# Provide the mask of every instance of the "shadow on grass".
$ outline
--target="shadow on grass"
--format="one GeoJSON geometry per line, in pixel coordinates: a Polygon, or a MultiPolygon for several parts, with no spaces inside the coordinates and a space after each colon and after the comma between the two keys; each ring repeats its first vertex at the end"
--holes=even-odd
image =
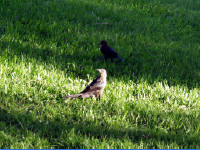
{"type": "Polygon", "coordinates": [[[181,4],[179,0],[177,1],[168,0],[164,1],[160,0],[158,1],[164,5],[173,5],[173,6],[176,10],[177,8],[181,10],[180,11],[184,9],[185,12],[194,11],[192,12],[197,11],[199,11],[200,9],[200,5],[198,4],[200,4],[198,0],[192,0],[194,1],[186,0],[181,1],[181,4]]]}
{"type": "MultiPolygon", "coordinates": [[[[148,128],[144,128],[120,129],[116,129],[109,126],[109,124],[98,124],[94,121],[87,121],[77,116],[66,116],[68,121],[64,121],[60,118],[55,118],[51,120],[47,119],[40,121],[37,118],[33,117],[31,113],[18,112],[14,111],[7,111],[5,107],[1,105],[0,112],[0,117],[1,115],[0,121],[6,124],[6,130],[12,129],[20,130],[20,134],[22,134],[22,137],[26,137],[27,131],[33,132],[40,136],[43,139],[47,139],[51,145],[56,146],[53,148],[90,148],[84,145],[83,141],[71,141],[69,137],[72,137],[77,135],[81,137],[95,138],[99,140],[108,139],[118,139],[122,141],[128,139],[132,141],[133,143],[141,141],[145,143],[150,143],[153,145],[147,145],[151,148],[158,148],[158,143],[163,143],[167,145],[170,144],[175,143],[180,146],[186,148],[198,147],[197,143],[199,143],[200,141],[199,135],[192,135],[186,136],[185,133],[179,131],[175,132],[167,133],[161,130],[153,130],[148,128]],[[64,139],[63,144],[61,141],[64,139]]],[[[16,133],[9,132],[9,134],[13,134],[14,137],[16,133]]]]}
{"type": "MultiPolygon", "coordinates": [[[[159,17],[150,18],[152,12],[148,12],[145,16],[140,9],[128,10],[123,9],[123,14],[130,14],[135,11],[134,16],[129,18],[124,18],[124,15],[121,15],[120,9],[116,11],[96,5],[82,2],[79,5],[77,2],[63,1],[59,3],[53,3],[41,2],[41,5],[38,9],[36,3],[23,3],[28,7],[22,9],[26,12],[21,12],[20,8],[16,10],[11,9],[16,16],[9,16],[10,12],[5,9],[6,14],[3,20],[10,25],[17,25],[17,27],[14,31],[13,36],[19,31],[19,36],[22,40],[11,41],[1,40],[1,55],[5,49],[11,49],[9,52],[10,57],[16,55],[20,58],[21,55],[38,60],[45,63],[54,65],[60,69],[74,72],[75,76],[87,77],[85,76],[91,73],[93,69],[100,68],[106,68],[108,72],[109,76],[115,77],[124,80],[142,78],[147,79],[147,82],[153,82],[156,80],[167,80],[170,85],[179,84],[183,84],[191,88],[197,87],[199,84],[199,71],[200,65],[198,61],[199,56],[197,47],[185,46],[180,39],[182,35],[177,33],[175,42],[172,37],[167,43],[157,39],[162,36],[155,37],[161,33],[167,34],[168,30],[162,29],[154,30],[160,25],[148,25],[147,22],[151,20],[157,20],[159,23],[159,17]],[[123,46],[123,49],[127,48],[121,56],[126,60],[121,64],[116,64],[104,63],[103,58],[98,50],[100,38],[105,38],[107,37],[101,34],[109,35],[111,38],[115,33],[126,34],[133,32],[135,33],[129,37],[133,38],[133,40],[128,42],[129,46],[123,46]],[[65,36],[68,27],[60,29],[65,20],[70,24],[72,30],[75,31],[80,25],[83,32],[79,35],[73,34],[74,38],[65,36]],[[46,46],[37,48],[29,39],[33,34],[37,40],[38,39],[42,42],[49,41],[56,44],[56,48],[52,49],[50,46],[46,46]],[[113,25],[113,26],[101,26],[96,25],[97,20],[103,22],[109,19],[113,25]],[[84,34],[91,34],[94,32],[97,34],[92,37],[93,39],[84,38],[84,34]],[[123,22],[127,20],[128,23],[114,25],[116,20],[123,22]],[[54,28],[50,30],[50,26],[56,21],[56,23],[54,28]],[[145,18],[138,23],[140,17],[136,17],[138,15],[145,18]],[[96,18],[90,12],[96,13],[98,17],[96,18]],[[151,33],[149,38],[145,36],[146,33],[151,33]],[[66,14],[66,10],[70,12],[72,16],[66,14]],[[45,17],[40,20],[38,20],[41,16],[45,17]],[[83,40],[78,37],[83,35],[83,40]],[[30,8],[32,5],[34,6],[30,12],[30,8]],[[80,8],[80,12],[74,12],[80,8]],[[36,15],[33,15],[34,11],[37,11],[36,15]],[[146,39],[146,38],[153,39],[150,41],[146,39]],[[135,74],[134,78],[132,76],[133,72],[135,74]],[[46,9],[41,6],[45,5],[46,9]],[[141,39],[137,38],[142,35],[141,39]],[[55,10],[53,8],[61,8],[55,10]],[[65,47],[68,43],[69,47],[65,47]],[[64,53],[60,53],[63,49],[64,53]],[[75,68],[72,67],[74,64],[75,68]],[[57,31],[59,35],[56,34],[57,31]],[[142,37],[144,38],[142,42],[142,37]],[[78,41],[78,43],[73,41],[78,41]]],[[[169,28],[169,26],[166,19],[163,20],[169,28]]],[[[153,7],[155,3],[148,3],[153,7]]],[[[180,27],[175,27],[174,30],[176,30],[180,27]]],[[[14,7],[9,5],[6,7],[14,7]]]]}

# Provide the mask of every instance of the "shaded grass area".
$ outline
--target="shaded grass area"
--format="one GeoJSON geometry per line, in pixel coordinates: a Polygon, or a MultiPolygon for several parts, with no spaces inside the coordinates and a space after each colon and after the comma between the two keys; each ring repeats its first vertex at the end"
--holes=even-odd
{"type": "Polygon", "coordinates": [[[169,0],[145,1],[98,0],[92,1],[80,0],[76,1],[68,0],[33,0],[14,1],[2,0],[0,7],[0,64],[0,117],[0,148],[7,148],[199,148],[200,139],[199,134],[199,109],[200,57],[199,32],[200,28],[199,21],[198,0],[173,1],[169,0]],[[63,101],[62,97],[68,94],[80,92],[96,75],[95,68],[105,68],[108,73],[108,83],[102,100],[98,101],[94,99],[67,101],[63,101]],[[109,44],[118,51],[125,61],[121,63],[105,63],[99,51],[99,42],[103,39],[108,40],[109,44]]]}
{"type": "MultiPolygon", "coordinates": [[[[101,144],[101,142],[108,142],[112,147],[117,148],[123,148],[124,146],[116,144],[118,142],[111,144],[116,140],[125,140],[129,141],[125,147],[127,148],[137,148],[137,144],[141,144],[141,140],[145,144],[144,147],[157,148],[162,148],[164,144],[174,147],[178,147],[178,146],[186,148],[192,146],[197,148],[199,147],[195,144],[199,142],[199,137],[197,131],[196,134],[189,134],[185,136],[184,129],[187,133],[188,128],[192,125],[196,125],[199,118],[194,118],[195,116],[186,113],[180,112],[171,112],[165,113],[151,112],[147,110],[139,108],[138,107],[130,103],[125,106],[129,108],[132,107],[136,111],[131,114],[141,114],[144,118],[140,125],[144,125],[143,127],[139,127],[123,128],[123,125],[116,121],[115,124],[109,124],[109,122],[103,122],[106,120],[98,119],[85,119],[78,116],[75,112],[71,115],[65,112],[58,112],[63,115],[57,115],[53,118],[49,116],[43,116],[41,120],[38,120],[38,115],[48,112],[48,109],[41,108],[37,109],[37,114],[31,113],[31,107],[28,107],[29,111],[24,114],[22,110],[17,112],[10,110],[1,107],[1,129],[3,129],[2,136],[5,140],[7,138],[3,136],[4,132],[12,133],[14,129],[18,134],[17,140],[22,140],[26,137],[35,138],[36,142],[28,141],[26,143],[31,143],[30,148],[35,147],[39,148],[41,146],[49,148],[50,144],[55,148],[86,148],[89,146],[93,148],[98,148],[101,144]],[[167,130],[159,128],[155,128],[158,120],[167,126],[167,124],[175,124],[180,121],[186,122],[186,124],[182,124],[179,126],[170,127],[169,132],[167,130]],[[151,120],[152,127],[151,129],[144,126],[146,121],[146,126],[151,127],[147,122],[146,119],[151,120]],[[172,119],[167,121],[166,119],[172,117],[172,119]],[[91,140],[87,144],[86,140],[91,140]],[[136,143],[136,146],[135,146],[131,143],[136,143]],[[36,143],[41,140],[43,142],[36,143]],[[9,123],[6,121],[9,120],[9,123]],[[173,120],[176,120],[172,123],[173,120]],[[93,139],[95,143],[94,145],[93,139]],[[38,145],[43,144],[45,145],[38,145]]],[[[3,146],[8,146],[14,141],[8,140],[8,144],[3,146]]],[[[78,105],[79,109],[83,108],[84,104],[78,105]]],[[[109,114],[113,117],[116,114],[109,114]]],[[[118,114],[120,116],[124,116],[124,114],[118,114]]],[[[14,134],[9,136],[16,136],[14,132],[14,134]]],[[[15,138],[14,144],[17,143],[15,138]]],[[[23,146],[19,144],[18,146],[23,146]]],[[[73,107],[73,104],[70,106],[73,107]]]]}
{"type": "MultiPolygon", "coordinates": [[[[108,7],[103,8],[101,3],[93,3],[82,1],[78,2],[64,1],[44,1],[36,3],[30,1],[25,3],[20,3],[22,6],[17,9],[6,8],[12,12],[6,12],[7,17],[6,21],[8,25],[7,30],[11,35],[2,39],[2,49],[12,46],[9,53],[16,55],[23,55],[44,61],[48,63],[52,61],[52,64],[63,69],[68,65],[74,64],[79,72],[82,68],[91,68],[106,67],[100,59],[100,54],[98,50],[100,40],[105,39],[109,41],[111,45],[117,49],[126,61],[118,67],[122,71],[114,74],[120,76],[125,76],[129,78],[133,72],[137,75],[150,76],[153,80],[157,78],[165,79],[172,83],[181,82],[185,83],[192,87],[199,83],[199,39],[197,33],[199,30],[198,20],[186,11],[172,11],[170,7],[165,7],[159,3],[150,1],[141,9],[142,3],[134,4],[128,9],[123,8],[122,6],[118,8],[119,4],[112,5],[108,2],[108,7]],[[110,25],[101,25],[95,24],[106,22],[110,22],[110,25]],[[80,10],[75,13],[74,10],[80,10]],[[35,7],[40,3],[39,7],[35,7]],[[17,24],[17,28],[13,27],[17,24]]],[[[108,66],[113,70],[116,68],[108,66]]]]}

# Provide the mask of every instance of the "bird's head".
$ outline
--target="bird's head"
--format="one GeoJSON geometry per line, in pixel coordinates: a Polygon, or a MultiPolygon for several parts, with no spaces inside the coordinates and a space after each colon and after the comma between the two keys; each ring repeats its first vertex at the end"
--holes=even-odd
{"type": "Polygon", "coordinates": [[[102,40],[100,44],[102,45],[100,46],[104,46],[108,44],[107,43],[105,40],[102,40]]]}
{"type": "Polygon", "coordinates": [[[105,69],[97,69],[97,72],[98,70],[100,74],[106,76],[107,76],[107,73],[105,69]]]}

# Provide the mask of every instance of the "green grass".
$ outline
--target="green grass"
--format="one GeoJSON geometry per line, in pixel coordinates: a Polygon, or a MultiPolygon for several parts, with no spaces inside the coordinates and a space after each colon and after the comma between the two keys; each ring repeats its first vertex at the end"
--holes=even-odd
{"type": "Polygon", "coordinates": [[[199,0],[89,0],[0,0],[0,148],[200,148],[200,47],[200,4],[199,0]],[[63,100],[63,96],[80,92],[91,80],[97,76],[96,68],[105,68],[108,73],[108,82],[101,100],[89,99],[63,100]],[[107,40],[111,46],[117,50],[124,59],[124,63],[105,63],[99,51],[99,42],[103,39],[107,40]]]}

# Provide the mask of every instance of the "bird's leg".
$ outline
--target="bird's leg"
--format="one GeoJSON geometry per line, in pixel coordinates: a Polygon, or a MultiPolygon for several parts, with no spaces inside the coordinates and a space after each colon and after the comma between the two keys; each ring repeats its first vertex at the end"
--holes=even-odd
{"type": "Polygon", "coordinates": [[[98,94],[96,93],[95,95],[98,100],[100,100],[101,97],[99,93],[98,94]]]}
{"type": "Polygon", "coordinates": [[[101,96],[99,95],[97,97],[99,101],[101,98],[101,96]]]}
{"type": "Polygon", "coordinates": [[[106,57],[104,57],[104,58],[106,62],[108,58],[106,57]]]}

